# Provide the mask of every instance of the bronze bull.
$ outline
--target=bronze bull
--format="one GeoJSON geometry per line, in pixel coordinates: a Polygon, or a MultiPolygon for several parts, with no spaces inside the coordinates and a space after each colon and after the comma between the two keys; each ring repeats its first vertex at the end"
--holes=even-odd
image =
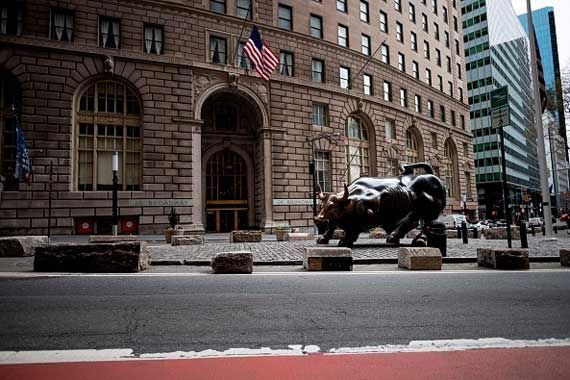
{"type": "Polygon", "coordinates": [[[357,239],[360,233],[375,227],[382,227],[387,233],[387,243],[397,243],[406,233],[415,228],[422,222],[424,226],[428,226],[439,217],[446,204],[446,190],[440,179],[434,175],[431,165],[424,163],[403,165],[401,176],[393,178],[361,177],[348,186],[344,184],[344,191],[337,194],[325,194],[319,191],[319,199],[323,202],[319,214],[315,218],[315,224],[321,229],[325,229],[324,234],[318,238],[317,244],[328,244],[336,228],[344,229],[345,235],[339,242],[339,246],[351,247],[357,239]],[[414,169],[423,169],[426,174],[414,175],[414,169]]]}

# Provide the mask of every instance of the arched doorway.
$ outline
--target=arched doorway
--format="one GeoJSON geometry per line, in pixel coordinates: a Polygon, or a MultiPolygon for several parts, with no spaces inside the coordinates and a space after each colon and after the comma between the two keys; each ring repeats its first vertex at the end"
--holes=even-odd
{"type": "Polygon", "coordinates": [[[0,70],[0,191],[5,190],[18,190],[18,179],[14,176],[16,157],[16,119],[21,110],[20,96],[21,92],[19,83],[8,71],[0,70]]]}
{"type": "Polygon", "coordinates": [[[224,149],[217,152],[212,155],[207,162],[206,167],[206,224],[209,232],[226,232],[234,230],[247,228],[248,224],[248,183],[247,166],[245,161],[240,155],[233,151],[228,149],[224,149]]]}
{"type": "Polygon", "coordinates": [[[262,116],[255,101],[247,94],[235,88],[221,88],[207,97],[201,109],[201,117],[203,121],[202,134],[202,181],[205,229],[209,232],[228,232],[234,230],[260,226],[265,218],[264,211],[261,205],[265,197],[263,183],[264,176],[263,139],[259,131],[262,124],[262,116]]]}

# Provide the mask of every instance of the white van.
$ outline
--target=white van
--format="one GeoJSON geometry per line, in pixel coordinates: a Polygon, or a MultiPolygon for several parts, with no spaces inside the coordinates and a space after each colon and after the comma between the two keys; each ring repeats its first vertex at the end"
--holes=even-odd
{"type": "Polygon", "coordinates": [[[452,214],[448,215],[440,216],[437,220],[437,222],[443,223],[447,229],[453,229],[461,226],[461,224],[464,220],[469,228],[469,224],[465,216],[466,215],[458,214],[452,214]]]}

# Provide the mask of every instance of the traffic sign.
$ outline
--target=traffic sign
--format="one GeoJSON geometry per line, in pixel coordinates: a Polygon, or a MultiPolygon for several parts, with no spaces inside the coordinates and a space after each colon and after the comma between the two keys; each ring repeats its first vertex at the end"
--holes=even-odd
{"type": "Polygon", "coordinates": [[[507,85],[492,91],[491,94],[491,108],[494,109],[505,107],[508,107],[508,89],[507,85]]]}
{"type": "Polygon", "coordinates": [[[509,107],[504,107],[496,109],[492,109],[491,114],[491,127],[494,128],[500,128],[511,125],[510,124],[510,111],[509,107]]]}

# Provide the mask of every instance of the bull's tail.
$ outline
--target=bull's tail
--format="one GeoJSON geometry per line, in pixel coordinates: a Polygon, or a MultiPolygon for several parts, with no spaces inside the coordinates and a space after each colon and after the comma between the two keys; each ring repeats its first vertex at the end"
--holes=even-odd
{"type": "Polygon", "coordinates": [[[422,163],[405,164],[401,165],[401,169],[402,173],[401,174],[402,176],[407,175],[413,174],[414,170],[417,169],[424,169],[427,175],[428,174],[434,174],[433,168],[432,168],[431,164],[430,164],[426,162],[420,162],[422,163]]]}

